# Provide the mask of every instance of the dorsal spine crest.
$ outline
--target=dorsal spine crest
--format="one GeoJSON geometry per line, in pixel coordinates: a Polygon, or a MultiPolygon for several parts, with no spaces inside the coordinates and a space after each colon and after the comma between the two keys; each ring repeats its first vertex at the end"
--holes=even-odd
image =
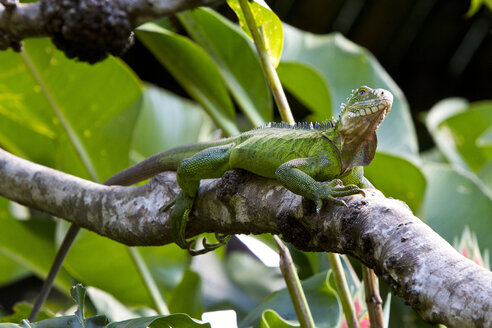
{"type": "Polygon", "coordinates": [[[258,127],[257,129],[274,128],[296,129],[309,130],[324,130],[329,129],[335,127],[337,122],[333,116],[332,119],[328,119],[322,123],[316,122],[297,122],[293,124],[289,124],[285,122],[270,122],[258,127]]]}

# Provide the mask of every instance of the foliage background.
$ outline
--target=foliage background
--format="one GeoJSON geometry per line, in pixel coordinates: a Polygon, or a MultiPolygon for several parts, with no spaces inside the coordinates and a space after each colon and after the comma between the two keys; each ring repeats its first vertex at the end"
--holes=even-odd
{"type": "MultiPolygon", "coordinates": [[[[491,248],[492,241],[488,236],[492,223],[492,104],[482,99],[491,98],[487,76],[491,71],[491,35],[480,38],[480,31],[491,29],[490,10],[483,8],[473,17],[466,19],[467,3],[462,1],[421,1],[412,2],[372,1],[271,1],[270,5],[283,21],[318,34],[339,31],[344,34],[314,35],[284,24],[284,50],[278,70],[297,119],[322,120],[337,114],[338,107],[350,90],[362,84],[388,88],[395,94],[395,106],[379,132],[379,152],[366,173],[372,182],[387,195],[404,200],[423,219],[450,242],[461,234],[466,225],[476,232],[481,246],[491,248]]],[[[235,19],[231,10],[224,5],[217,8],[223,17],[205,9],[191,12],[138,29],[138,44],[122,60],[112,58],[94,66],[69,61],[46,40],[28,40],[23,56],[8,51],[0,53],[0,146],[22,157],[89,179],[101,181],[132,163],[163,149],[213,137],[217,126],[232,134],[275,118],[275,112],[253,50],[238,28],[223,18],[235,19]],[[174,33],[189,34],[196,43],[174,33]]],[[[245,248],[236,240],[227,250],[192,259],[175,246],[139,249],[172,313],[185,312],[198,319],[203,311],[233,308],[244,326],[257,321],[265,309],[274,308],[285,318],[293,318],[285,293],[269,294],[284,286],[277,269],[266,267],[246,253],[234,251],[245,248]]],[[[106,307],[121,309],[105,313],[114,321],[139,314],[134,309],[153,306],[126,247],[84,231],[77,240],[56,283],[59,291],[53,295],[48,306],[51,310],[67,309],[69,288],[76,280],[98,288],[111,295],[89,288],[90,305],[87,313],[94,314],[106,307]]],[[[67,226],[0,199],[0,295],[3,312],[8,313],[15,302],[25,299],[31,300],[39,283],[31,274],[44,277],[67,226]]],[[[329,267],[325,255],[304,253],[291,249],[302,277],[307,280],[308,297],[323,305],[313,309],[319,324],[331,327],[340,323],[337,299],[327,271],[329,267]]],[[[395,297],[391,309],[392,324],[423,326],[410,311],[395,297]]]]}

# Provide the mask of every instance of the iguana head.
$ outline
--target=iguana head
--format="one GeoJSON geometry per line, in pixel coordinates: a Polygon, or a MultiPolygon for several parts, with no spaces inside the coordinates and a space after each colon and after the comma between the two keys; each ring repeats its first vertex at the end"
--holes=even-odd
{"type": "Polygon", "coordinates": [[[341,146],[342,164],[346,170],[356,166],[366,166],[371,162],[374,156],[377,145],[376,131],[388,113],[393,103],[393,96],[389,91],[382,89],[372,89],[366,86],[363,86],[358,89],[353,91],[346,104],[342,105],[342,109],[337,126],[338,134],[340,137],[341,146]]]}

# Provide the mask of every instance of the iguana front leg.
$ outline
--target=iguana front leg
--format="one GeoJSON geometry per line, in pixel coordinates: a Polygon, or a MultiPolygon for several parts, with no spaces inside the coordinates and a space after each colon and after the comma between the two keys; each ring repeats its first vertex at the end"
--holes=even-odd
{"type": "Polygon", "coordinates": [[[328,200],[334,203],[348,208],[344,201],[336,198],[355,194],[359,193],[364,194],[363,190],[356,185],[352,184],[343,186],[342,181],[338,179],[333,179],[324,184],[317,181],[312,177],[323,176],[323,170],[332,170],[333,166],[326,159],[318,158],[299,158],[287,162],[278,167],[276,171],[276,177],[286,188],[295,193],[314,201],[316,205],[316,210],[318,214],[322,208],[323,200],[328,200]]]}
{"type": "Polygon", "coordinates": [[[184,249],[188,249],[192,255],[202,254],[215,249],[228,241],[224,239],[215,244],[208,244],[204,240],[204,249],[197,251],[191,250],[192,242],[187,241],[185,237],[185,233],[188,220],[201,179],[214,178],[219,178],[230,168],[229,157],[234,144],[226,144],[228,145],[219,146],[206,149],[181,162],[177,169],[177,181],[181,190],[175,201],[173,210],[171,214],[171,224],[177,245],[184,249]]]}

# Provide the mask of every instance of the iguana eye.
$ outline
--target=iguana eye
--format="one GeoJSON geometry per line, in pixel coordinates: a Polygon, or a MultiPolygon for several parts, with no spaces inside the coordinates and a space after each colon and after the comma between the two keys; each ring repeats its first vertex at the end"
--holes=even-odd
{"type": "Polygon", "coordinates": [[[368,92],[364,89],[360,89],[358,93],[359,96],[362,96],[366,94],[368,92]]]}

